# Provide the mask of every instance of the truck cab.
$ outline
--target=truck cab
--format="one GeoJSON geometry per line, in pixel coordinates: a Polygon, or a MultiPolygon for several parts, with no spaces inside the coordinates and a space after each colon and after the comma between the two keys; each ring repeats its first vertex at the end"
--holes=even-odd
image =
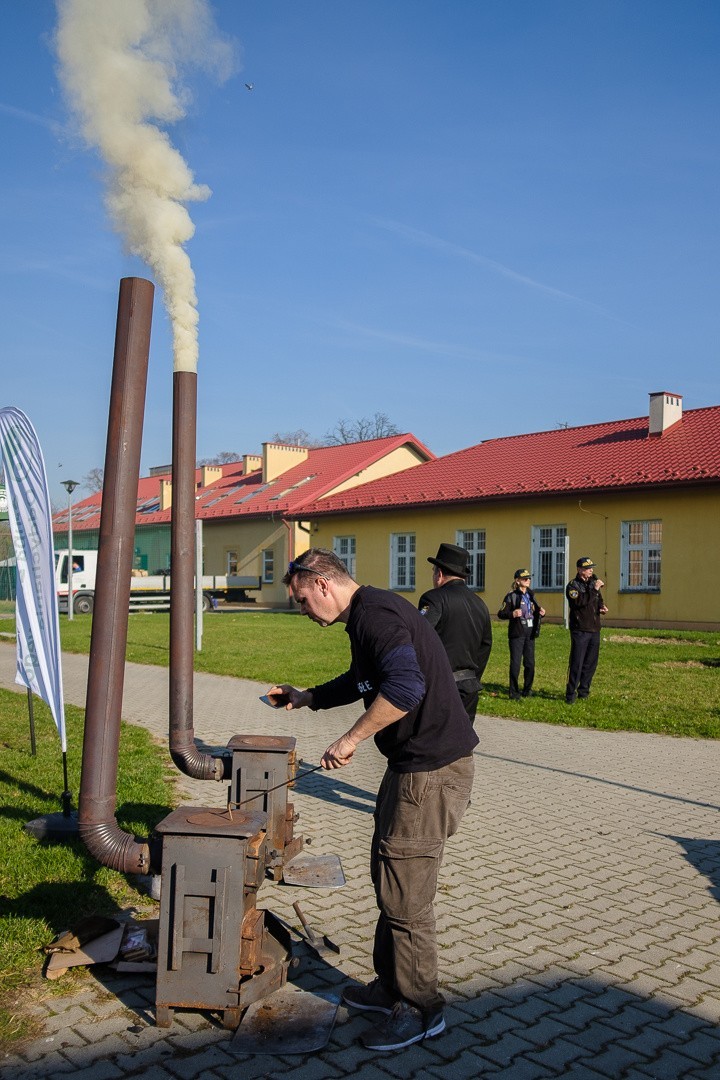
{"type": "MultiPolygon", "coordinates": [[[[97,563],[97,551],[73,551],[72,576],[73,598],[74,596],[73,611],[79,614],[91,613],[94,605],[94,594],[97,563]]],[[[65,550],[55,551],[55,586],[58,599],[58,610],[62,613],[68,613],[69,551],[65,550]]]]}

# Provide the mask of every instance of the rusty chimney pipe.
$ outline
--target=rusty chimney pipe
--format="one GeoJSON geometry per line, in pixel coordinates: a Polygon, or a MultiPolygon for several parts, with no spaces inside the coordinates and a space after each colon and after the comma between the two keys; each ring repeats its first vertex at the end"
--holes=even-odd
{"type": "Polygon", "coordinates": [[[120,829],[115,818],[118,755],[139,471],[154,289],[153,283],[141,278],[124,278],[120,285],[103,490],[93,622],[92,626],[78,819],[79,833],[90,853],[102,864],[128,873],[147,873],[150,868],[149,846],[120,829]]]}
{"type": "Polygon", "coordinates": [[[191,371],[175,371],[173,379],[173,405],[171,547],[170,665],[169,682],[169,747],[173,761],[182,772],[194,778],[222,780],[225,775],[229,775],[230,763],[200,752],[194,742],[193,713],[194,633],[195,595],[195,522],[197,374],[191,371]]]}

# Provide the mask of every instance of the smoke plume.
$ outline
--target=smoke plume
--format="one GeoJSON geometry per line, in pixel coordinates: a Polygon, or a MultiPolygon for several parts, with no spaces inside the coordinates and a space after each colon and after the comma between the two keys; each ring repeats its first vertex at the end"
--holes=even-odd
{"type": "Polygon", "coordinates": [[[106,166],[106,204],[115,228],[121,233],[130,252],[146,261],[161,287],[172,325],[175,370],[197,370],[197,301],[193,269],[184,247],[195,231],[185,203],[209,198],[210,188],[196,183],[193,174],[179,152],[172,146],[164,127],[185,117],[190,95],[180,82],[180,72],[190,65],[203,66],[221,79],[230,74],[233,58],[231,47],[220,39],[206,0],[57,0],[58,20],[56,43],[61,82],[86,143],[97,149],[106,166]]]}

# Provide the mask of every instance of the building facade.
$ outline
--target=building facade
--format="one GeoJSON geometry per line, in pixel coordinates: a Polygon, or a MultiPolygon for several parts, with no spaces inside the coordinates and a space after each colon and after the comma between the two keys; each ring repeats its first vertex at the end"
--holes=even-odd
{"type": "Polygon", "coordinates": [[[592,556],[606,585],[607,625],[720,630],[720,613],[699,599],[704,564],[717,558],[720,532],[720,406],[683,412],[681,396],[662,392],[650,395],[650,416],[487,441],[416,467],[412,471],[319,500],[302,511],[311,522],[312,544],[352,554],[357,580],[403,592],[413,604],[430,584],[431,567],[426,561],[442,541],[460,544],[472,552],[471,586],[479,591],[492,611],[497,611],[519,565],[532,568],[534,590],[553,622],[564,618],[564,588],[581,556],[592,556]]]}

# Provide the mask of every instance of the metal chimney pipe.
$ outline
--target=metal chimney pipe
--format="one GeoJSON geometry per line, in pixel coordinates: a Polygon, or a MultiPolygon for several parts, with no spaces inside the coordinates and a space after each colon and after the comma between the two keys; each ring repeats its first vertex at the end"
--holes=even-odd
{"type": "Polygon", "coordinates": [[[195,602],[195,525],[197,374],[191,371],[175,371],[173,385],[172,490],[171,525],[171,597],[170,622],[169,725],[169,748],[173,761],[180,770],[193,778],[222,780],[229,772],[231,762],[202,753],[195,746],[193,722],[194,626],[195,602]]]}
{"type": "Polygon", "coordinates": [[[104,476],[94,611],[91,639],[78,819],[79,833],[90,853],[104,865],[128,873],[147,873],[150,868],[150,847],[119,828],[115,818],[118,756],[139,472],[154,288],[149,280],[125,277],[120,284],[104,476]]]}

